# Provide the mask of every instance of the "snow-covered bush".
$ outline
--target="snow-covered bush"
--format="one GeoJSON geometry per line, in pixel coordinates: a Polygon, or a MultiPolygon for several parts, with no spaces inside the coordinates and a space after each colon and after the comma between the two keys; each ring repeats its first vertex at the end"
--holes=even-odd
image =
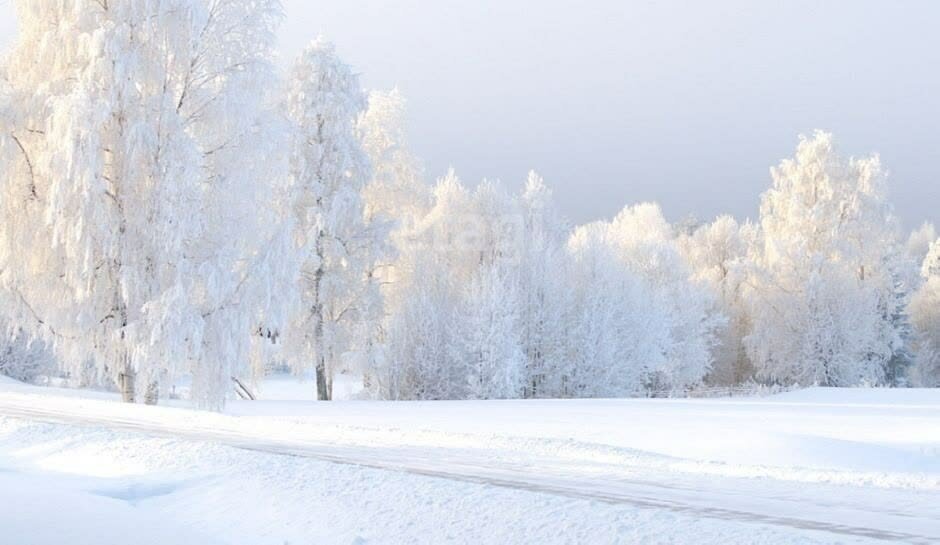
{"type": "Polygon", "coordinates": [[[0,358],[0,374],[25,382],[31,382],[40,376],[47,375],[53,372],[55,368],[55,362],[51,349],[39,340],[32,340],[23,332],[19,330],[13,330],[11,335],[6,335],[7,330],[0,327],[0,358]]]}

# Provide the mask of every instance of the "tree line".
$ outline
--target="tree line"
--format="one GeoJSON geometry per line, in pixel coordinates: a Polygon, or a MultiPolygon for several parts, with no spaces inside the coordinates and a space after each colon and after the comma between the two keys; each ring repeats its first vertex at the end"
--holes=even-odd
{"type": "Polygon", "coordinates": [[[20,33],[0,65],[0,309],[7,334],[0,351],[0,371],[27,379],[42,366],[44,352],[59,370],[87,385],[113,387],[128,401],[155,402],[179,377],[191,377],[193,402],[214,408],[223,404],[233,377],[258,380],[273,364],[315,373],[318,398],[331,399],[334,374],[347,370],[362,374],[368,394],[382,399],[453,399],[633,396],[710,384],[940,385],[940,240],[930,224],[904,237],[887,198],[887,177],[877,157],[845,158],[823,131],[800,139],[795,154],[771,170],[772,186],[762,195],[759,221],[741,223],[729,216],[671,225],[653,202],[628,206],[612,220],[573,226],[562,217],[545,182],[533,171],[519,193],[491,180],[469,187],[451,171],[430,185],[404,134],[405,101],[397,90],[366,92],[330,43],[317,38],[283,74],[276,66],[275,36],[282,15],[278,0],[21,0],[16,3],[20,33]]]}

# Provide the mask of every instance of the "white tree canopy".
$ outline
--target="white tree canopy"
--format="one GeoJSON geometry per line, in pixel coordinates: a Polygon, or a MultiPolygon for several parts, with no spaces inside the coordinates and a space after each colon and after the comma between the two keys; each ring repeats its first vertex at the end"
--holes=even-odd
{"type": "Polygon", "coordinates": [[[263,166],[279,162],[258,160],[277,139],[264,134],[262,90],[271,71],[273,29],[280,15],[277,0],[169,0],[158,2],[99,2],[38,0],[17,2],[21,35],[8,60],[6,78],[16,112],[4,115],[4,156],[19,155],[0,187],[4,210],[0,231],[0,269],[3,285],[21,320],[53,342],[65,367],[78,374],[91,361],[98,377],[124,384],[126,397],[133,398],[133,382],[141,383],[152,397],[158,385],[183,372],[192,372],[198,399],[216,405],[231,368],[248,355],[249,325],[263,310],[245,308],[251,287],[264,291],[264,285],[247,281],[262,241],[270,239],[264,197],[271,193],[263,166]]]}
{"type": "Polygon", "coordinates": [[[778,381],[837,386],[865,383],[876,384],[885,381],[887,366],[900,344],[900,335],[893,318],[900,303],[895,296],[896,228],[884,195],[884,177],[878,157],[845,160],[837,154],[830,134],[818,133],[813,137],[801,139],[795,158],[786,160],[772,170],[774,185],[763,197],[761,212],[763,247],[751,286],[753,329],[747,340],[749,354],[761,376],[778,381]]]}
{"type": "Polygon", "coordinates": [[[311,366],[316,370],[319,399],[330,399],[332,389],[332,377],[344,355],[356,349],[362,350],[362,326],[380,318],[377,282],[371,273],[378,257],[385,230],[380,224],[366,221],[361,193],[371,178],[371,168],[358,136],[356,123],[366,104],[358,78],[337,55],[332,44],[319,38],[305,50],[293,68],[287,98],[287,114],[294,127],[291,161],[292,208],[295,225],[295,245],[299,267],[297,273],[298,307],[286,333],[289,359],[296,371],[311,366]]]}
{"type": "Polygon", "coordinates": [[[930,246],[921,269],[923,283],[913,296],[909,306],[909,311],[915,334],[914,340],[915,366],[913,373],[914,384],[925,387],[940,387],[940,239],[936,239],[930,246]]]}

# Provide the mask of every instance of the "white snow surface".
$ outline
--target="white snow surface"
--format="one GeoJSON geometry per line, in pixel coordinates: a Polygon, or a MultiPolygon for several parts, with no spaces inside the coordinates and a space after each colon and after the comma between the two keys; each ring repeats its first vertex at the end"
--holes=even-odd
{"type": "Polygon", "coordinates": [[[0,544],[142,544],[475,543],[940,543],[940,390],[812,389],[763,398],[672,400],[543,400],[420,402],[344,401],[329,403],[270,399],[301,392],[282,378],[262,390],[262,401],[230,403],[224,415],[175,407],[127,406],[107,393],[40,388],[0,379],[0,536],[0,544]]]}

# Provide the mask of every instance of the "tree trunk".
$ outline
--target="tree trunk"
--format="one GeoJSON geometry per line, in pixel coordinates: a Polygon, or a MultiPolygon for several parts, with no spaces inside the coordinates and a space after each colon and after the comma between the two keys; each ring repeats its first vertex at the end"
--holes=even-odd
{"type": "MultiPolygon", "coordinates": [[[[120,364],[122,369],[118,378],[123,402],[128,403],[136,403],[136,372],[131,363],[130,352],[125,344],[126,332],[126,328],[128,324],[128,318],[127,307],[120,294],[120,290],[115,294],[116,300],[115,308],[116,308],[121,321],[120,337],[122,345],[121,360],[120,364]]],[[[121,232],[123,233],[124,229],[122,220],[121,232]]]]}
{"type": "Polygon", "coordinates": [[[333,378],[332,376],[328,374],[326,378],[327,384],[327,399],[332,401],[333,397],[333,378]]]}
{"type": "Polygon", "coordinates": [[[123,402],[128,403],[133,403],[136,401],[135,386],[135,382],[136,378],[135,373],[129,366],[125,366],[124,371],[119,376],[119,386],[121,393],[123,402]]]}
{"type": "Polygon", "coordinates": [[[321,401],[327,401],[331,399],[331,386],[328,379],[326,365],[326,357],[324,345],[324,306],[321,291],[323,278],[325,274],[324,267],[324,259],[323,240],[325,233],[321,230],[317,234],[316,247],[316,254],[319,260],[319,264],[314,276],[314,306],[313,311],[316,322],[314,330],[314,340],[316,348],[317,358],[316,367],[317,399],[321,401]]]}
{"type": "Polygon", "coordinates": [[[324,358],[318,355],[318,361],[316,367],[317,399],[321,401],[327,401],[331,399],[331,394],[327,378],[324,358]]]}
{"type": "MultiPolygon", "coordinates": [[[[316,347],[316,363],[315,368],[316,372],[317,394],[317,399],[321,401],[327,401],[331,399],[331,390],[328,378],[326,364],[327,364],[325,351],[323,345],[324,335],[322,306],[318,303],[315,309],[316,317],[316,324],[314,330],[314,339],[316,347]]],[[[317,275],[318,279],[317,284],[317,295],[319,292],[319,279],[322,274],[318,271],[317,275]]]]}

